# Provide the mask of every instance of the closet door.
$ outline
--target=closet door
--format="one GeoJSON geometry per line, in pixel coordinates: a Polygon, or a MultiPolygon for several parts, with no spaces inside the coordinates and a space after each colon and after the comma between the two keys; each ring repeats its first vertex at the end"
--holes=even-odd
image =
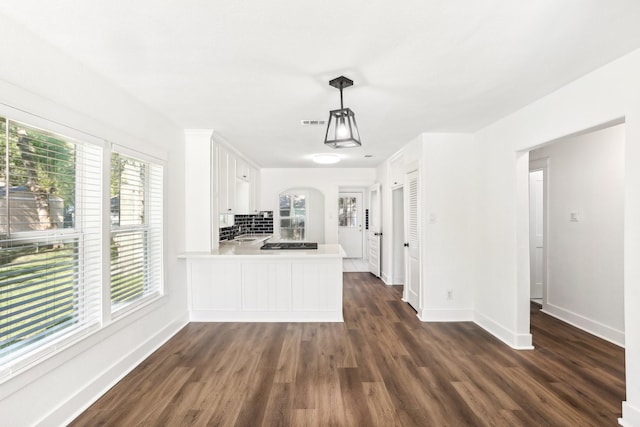
{"type": "Polygon", "coordinates": [[[407,174],[404,188],[405,210],[405,258],[406,262],[405,273],[405,277],[404,300],[410,304],[416,311],[420,311],[420,274],[419,251],[419,213],[418,209],[419,190],[418,171],[416,170],[407,174]]]}

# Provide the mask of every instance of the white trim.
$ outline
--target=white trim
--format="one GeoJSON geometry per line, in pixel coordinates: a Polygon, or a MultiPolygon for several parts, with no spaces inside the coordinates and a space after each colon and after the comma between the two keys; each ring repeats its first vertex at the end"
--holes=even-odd
{"type": "Polygon", "coordinates": [[[604,324],[547,302],[543,306],[542,312],[598,337],[624,348],[625,344],[625,332],[610,327],[604,324]]]}
{"type": "Polygon", "coordinates": [[[418,318],[424,322],[453,322],[474,321],[474,315],[473,310],[469,309],[421,309],[418,313],[418,318]]]}
{"type": "Polygon", "coordinates": [[[161,330],[100,373],[88,384],[38,421],[35,426],[67,425],[71,422],[123,378],[131,372],[155,351],[182,329],[189,322],[184,316],[180,316],[161,330]]]}
{"type": "Polygon", "coordinates": [[[139,160],[147,162],[158,163],[162,165],[166,167],[167,155],[166,151],[162,150],[155,149],[155,150],[150,147],[145,147],[145,151],[141,151],[133,148],[115,143],[111,143],[111,152],[115,152],[119,154],[139,160]]]}
{"type": "Polygon", "coordinates": [[[618,419],[619,425],[626,427],[636,427],[640,426],[640,408],[635,407],[631,405],[628,401],[622,401],[622,417],[618,419]]]}
{"type": "Polygon", "coordinates": [[[59,136],[73,140],[79,143],[85,142],[103,147],[107,145],[105,139],[101,137],[88,132],[73,127],[67,124],[53,120],[19,107],[0,101],[0,115],[9,120],[15,121],[40,130],[45,132],[58,134],[59,136]]]}
{"type": "Polygon", "coordinates": [[[340,323],[344,322],[342,308],[341,306],[338,310],[318,311],[297,311],[293,310],[280,312],[266,311],[257,311],[245,312],[229,310],[225,312],[218,310],[194,310],[189,312],[189,320],[192,322],[261,322],[265,323],[276,322],[285,322],[289,323],[302,322],[331,322],[340,323]]]}
{"type": "Polygon", "coordinates": [[[479,326],[514,349],[523,350],[530,350],[534,349],[532,342],[532,336],[530,333],[526,334],[517,334],[507,329],[492,319],[476,311],[474,314],[474,322],[479,326]]]}

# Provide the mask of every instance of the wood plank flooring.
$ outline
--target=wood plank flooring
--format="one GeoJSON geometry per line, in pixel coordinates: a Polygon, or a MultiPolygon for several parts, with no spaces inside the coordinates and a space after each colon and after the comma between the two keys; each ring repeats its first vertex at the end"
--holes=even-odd
{"type": "Polygon", "coordinates": [[[344,323],[191,323],[128,375],[73,422],[73,426],[508,426],[616,426],[624,396],[624,350],[545,315],[532,304],[531,320],[535,351],[514,351],[471,322],[451,323],[421,323],[408,305],[400,301],[402,287],[388,287],[368,273],[344,273],[344,323]]]}

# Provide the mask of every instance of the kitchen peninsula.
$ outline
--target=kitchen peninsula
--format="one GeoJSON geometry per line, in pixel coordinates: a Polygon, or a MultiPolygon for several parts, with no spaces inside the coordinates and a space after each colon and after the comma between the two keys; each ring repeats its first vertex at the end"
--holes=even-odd
{"type": "Polygon", "coordinates": [[[188,253],[181,256],[187,263],[188,298],[190,320],[196,322],[201,321],[224,322],[343,322],[342,305],[342,258],[346,255],[339,244],[319,244],[317,249],[279,250],[260,250],[261,244],[225,243],[210,252],[188,253]]]}

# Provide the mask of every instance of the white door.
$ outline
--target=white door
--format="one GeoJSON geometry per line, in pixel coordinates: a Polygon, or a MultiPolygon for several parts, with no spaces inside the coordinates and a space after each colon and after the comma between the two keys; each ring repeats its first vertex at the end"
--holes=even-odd
{"type": "Polygon", "coordinates": [[[404,299],[407,302],[415,309],[419,312],[420,306],[420,283],[419,242],[419,231],[418,198],[419,191],[418,184],[418,170],[407,174],[406,181],[404,188],[405,193],[404,198],[406,204],[405,209],[406,220],[405,221],[405,249],[406,271],[405,276],[404,299]]]}
{"type": "Polygon", "coordinates": [[[381,246],[380,244],[382,235],[381,224],[381,187],[379,183],[369,187],[369,212],[367,236],[367,248],[369,271],[377,277],[380,277],[381,262],[381,258],[380,254],[381,246]]]}
{"type": "Polygon", "coordinates": [[[346,253],[347,258],[363,258],[363,220],[362,193],[343,193],[339,193],[338,210],[338,222],[339,242],[346,253]]]}
{"type": "Polygon", "coordinates": [[[544,174],[543,170],[530,172],[529,181],[530,209],[530,299],[543,299],[544,270],[544,187],[544,174]]]}

